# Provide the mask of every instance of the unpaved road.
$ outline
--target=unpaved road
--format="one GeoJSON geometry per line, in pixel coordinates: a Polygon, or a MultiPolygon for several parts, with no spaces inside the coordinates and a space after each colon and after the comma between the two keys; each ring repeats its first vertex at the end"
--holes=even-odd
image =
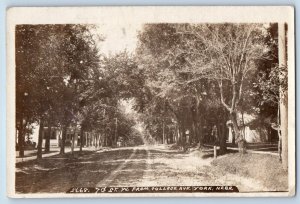
{"type": "Polygon", "coordinates": [[[226,174],[221,175],[211,166],[212,157],[203,158],[196,153],[184,153],[173,150],[169,150],[163,146],[141,146],[137,147],[111,149],[106,151],[77,153],[75,156],[67,155],[63,157],[58,155],[46,158],[39,162],[35,161],[30,161],[17,164],[16,181],[16,192],[29,193],[48,192],[46,193],[65,192],[73,187],[130,186],[176,186],[231,185],[237,185],[240,190],[260,190],[264,188],[258,181],[250,178],[245,178],[234,175],[226,174]]]}

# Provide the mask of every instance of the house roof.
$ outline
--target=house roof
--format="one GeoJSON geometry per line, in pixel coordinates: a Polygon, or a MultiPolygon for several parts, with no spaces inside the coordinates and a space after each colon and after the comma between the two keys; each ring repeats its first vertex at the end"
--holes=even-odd
{"type": "MultiPolygon", "coordinates": [[[[258,118],[259,117],[253,114],[246,114],[248,113],[241,114],[240,112],[238,113],[237,114],[237,121],[239,126],[247,126],[251,124],[257,120],[258,118]]],[[[232,125],[232,121],[230,120],[229,119],[226,123],[227,126],[232,125]]]]}

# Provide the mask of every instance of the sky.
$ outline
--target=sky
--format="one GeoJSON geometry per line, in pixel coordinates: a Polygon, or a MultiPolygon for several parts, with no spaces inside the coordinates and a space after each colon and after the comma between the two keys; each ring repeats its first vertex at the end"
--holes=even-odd
{"type": "Polygon", "coordinates": [[[138,31],[142,29],[142,24],[138,24],[136,23],[134,24],[101,24],[97,25],[97,33],[98,33],[105,37],[105,39],[103,42],[99,42],[99,44],[101,52],[107,55],[116,53],[122,51],[126,49],[130,53],[134,52],[137,44],[137,37],[138,31]]]}
{"type": "MultiPolygon", "coordinates": [[[[106,54],[106,55],[115,54],[126,49],[130,53],[134,52],[137,45],[137,40],[138,42],[137,35],[139,31],[141,31],[143,24],[142,22],[134,22],[136,23],[129,22],[126,24],[120,22],[120,23],[101,24],[97,24],[96,34],[99,34],[105,38],[105,40],[100,42],[99,41],[100,52],[106,54]]],[[[269,27],[269,24],[264,24],[265,28],[269,27]]]]}

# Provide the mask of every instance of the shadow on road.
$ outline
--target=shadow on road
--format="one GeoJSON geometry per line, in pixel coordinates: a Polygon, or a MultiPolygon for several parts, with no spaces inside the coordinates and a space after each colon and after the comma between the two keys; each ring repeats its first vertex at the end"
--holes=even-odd
{"type": "Polygon", "coordinates": [[[28,161],[16,164],[16,191],[24,193],[51,192],[65,192],[70,188],[76,186],[95,186],[99,181],[107,176],[134,151],[127,148],[127,150],[117,150],[98,153],[89,151],[80,153],[77,152],[73,155],[69,154],[52,156],[39,161],[37,160],[28,161]]]}

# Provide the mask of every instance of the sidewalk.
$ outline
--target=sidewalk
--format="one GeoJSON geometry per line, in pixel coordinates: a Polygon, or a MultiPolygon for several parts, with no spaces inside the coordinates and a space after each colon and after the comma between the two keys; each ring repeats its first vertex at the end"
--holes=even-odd
{"type": "MultiPolygon", "coordinates": [[[[250,144],[248,148],[246,148],[246,152],[250,153],[261,154],[265,154],[278,156],[278,151],[276,151],[273,150],[274,148],[278,149],[277,148],[276,144],[271,144],[268,146],[273,146],[270,148],[260,147],[261,146],[265,146],[268,144],[250,144]],[[273,149],[272,148],[273,147],[273,149]]],[[[231,147],[228,144],[227,149],[232,150],[239,151],[238,147],[231,147]]],[[[215,147],[213,145],[205,144],[204,146],[211,147],[211,148],[215,147]]],[[[217,149],[220,149],[219,145],[218,147],[217,145],[217,149]]]]}
{"type": "MultiPolygon", "coordinates": [[[[250,153],[261,154],[265,154],[278,156],[278,153],[276,152],[272,152],[266,151],[256,150],[246,149],[246,152],[250,153]]],[[[240,149],[232,147],[227,147],[227,149],[234,150],[238,151],[240,149]]],[[[219,147],[218,148],[219,150],[219,147]]]]}
{"type": "MultiPolygon", "coordinates": [[[[37,150],[32,150],[28,151],[24,151],[25,157],[21,158],[20,157],[16,157],[16,163],[18,163],[28,161],[34,160],[38,157],[37,156],[36,154],[37,150]],[[33,156],[27,156],[25,155],[30,155],[33,154],[33,156]]],[[[48,153],[44,153],[43,151],[42,157],[45,158],[57,155],[60,153],[60,148],[58,147],[52,147],[50,150],[52,151],[48,153]]],[[[97,151],[100,150],[95,148],[95,147],[83,147],[83,150],[93,151],[97,151]]],[[[65,153],[71,152],[71,148],[70,147],[66,147],[65,149],[65,153]]],[[[74,151],[79,151],[80,149],[80,147],[76,147],[75,146],[74,151]]]]}

